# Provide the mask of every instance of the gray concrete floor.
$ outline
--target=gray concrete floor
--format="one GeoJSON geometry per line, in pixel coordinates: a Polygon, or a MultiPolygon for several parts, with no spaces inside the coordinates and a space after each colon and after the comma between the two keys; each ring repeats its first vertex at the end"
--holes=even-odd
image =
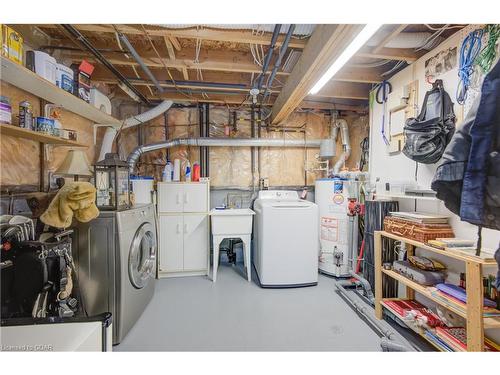
{"type": "Polygon", "coordinates": [[[249,283],[231,266],[223,265],[219,269],[217,283],[212,283],[207,277],[191,277],[157,280],[155,295],[139,320],[120,344],[114,347],[114,351],[380,351],[379,338],[334,291],[334,281],[320,274],[318,286],[292,289],[261,289],[255,282],[249,283]]]}

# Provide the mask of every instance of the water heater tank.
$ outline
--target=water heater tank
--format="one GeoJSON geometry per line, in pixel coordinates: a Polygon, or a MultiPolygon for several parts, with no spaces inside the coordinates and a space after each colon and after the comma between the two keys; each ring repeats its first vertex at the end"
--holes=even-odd
{"type": "Polygon", "coordinates": [[[358,199],[358,182],[350,179],[334,178],[327,179],[317,179],[315,185],[315,202],[318,206],[319,210],[319,225],[320,241],[319,268],[320,272],[337,277],[348,277],[353,264],[353,258],[357,255],[358,229],[357,216],[349,216],[348,211],[349,199],[358,199]]]}

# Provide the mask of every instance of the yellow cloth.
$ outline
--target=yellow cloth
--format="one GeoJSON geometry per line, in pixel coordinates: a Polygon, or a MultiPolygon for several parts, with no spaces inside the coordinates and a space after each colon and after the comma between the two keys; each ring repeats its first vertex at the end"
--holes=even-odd
{"type": "Polygon", "coordinates": [[[50,204],[46,211],[42,214],[40,218],[43,223],[58,228],[65,228],[70,227],[73,217],[80,222],[87,222],[95,218],[100,214],[95,204],[96,194],[96,190],[94,186],[88,182],[71,182],[65,184],[59,191],[50,204]]]}

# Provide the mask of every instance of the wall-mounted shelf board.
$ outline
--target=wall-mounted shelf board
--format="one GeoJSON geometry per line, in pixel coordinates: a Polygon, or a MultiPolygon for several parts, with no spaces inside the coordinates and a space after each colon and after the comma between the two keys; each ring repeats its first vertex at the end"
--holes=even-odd
{"type": "Polygon", "coordinates": [[[90,104],[58,87],[26,68],[4,57],[1,57],[0,79],[8,83],[43,99],[54,104],[60,105],[65,109],[94,122],[99,124],[120,125],[121,121],[101,111],[90,104]]]}
{"type": "Polygon", "coordinates": [[[400,194],[376,194],[376,198],[387,199],[407,199],[418,200],[437,201],[441,201],[435,197],[429,196],[406,195],[400,194]]]}
{"type": "Polygon", "coordinates": [[[60,146],[81,147],[89,147],[76,141],[64,139],[57,137],[34,131],[26,129],[11,125],[0,124],[0,134],[20,138],[22,138],[46,144],[56,145],[60,146]]]}

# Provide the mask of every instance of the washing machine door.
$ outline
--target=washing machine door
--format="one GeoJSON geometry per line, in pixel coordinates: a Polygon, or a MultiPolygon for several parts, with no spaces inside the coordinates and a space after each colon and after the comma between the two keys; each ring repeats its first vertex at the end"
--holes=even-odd
{"type": "Polygon", "coordinates": [[[139,227],[135,234],[130,247],[128,269],[129,267],[129,277],[132,284],[135,288],[140,289],[146,286],[150,278],[154,278],[154,273],[156,258],[157,245],[154,226],[150,223],[146,222],[139,227]]]}

